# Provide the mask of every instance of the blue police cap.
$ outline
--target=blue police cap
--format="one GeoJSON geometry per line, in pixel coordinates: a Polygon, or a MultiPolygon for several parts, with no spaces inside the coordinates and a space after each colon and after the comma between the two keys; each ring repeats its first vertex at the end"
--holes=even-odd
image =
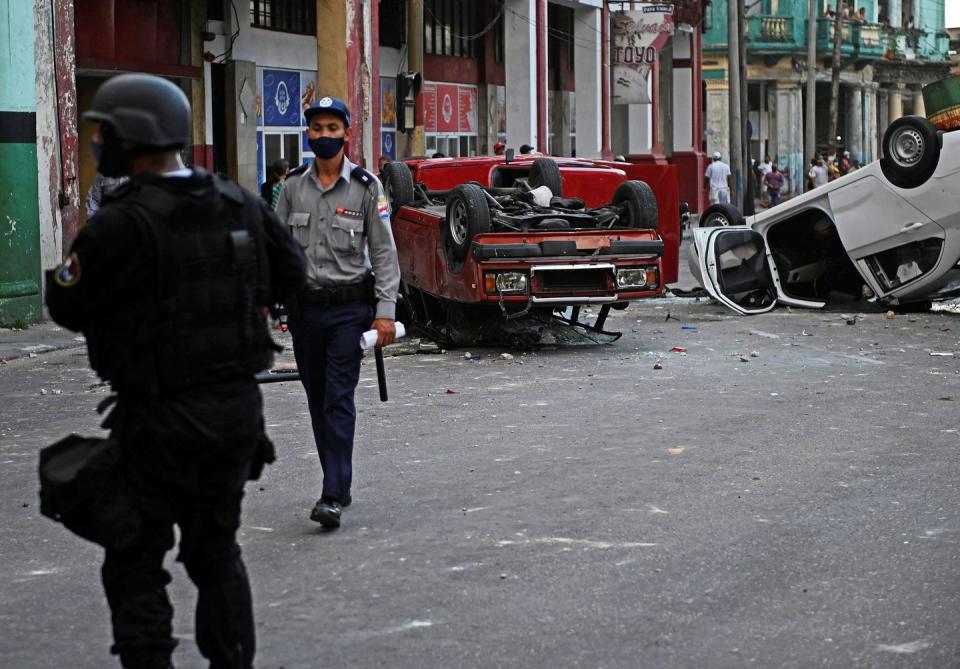
{"type": "Polygon", "coordinates": [[[345,124],[349,127],[351,121],[349,109],[345,102],[337,98],[326,96],[314,102],[304,113],[304,117],[308,125],[312,117],[317,114],[323,112],[333,113],[339,116],[343,119],[345,124]]]}

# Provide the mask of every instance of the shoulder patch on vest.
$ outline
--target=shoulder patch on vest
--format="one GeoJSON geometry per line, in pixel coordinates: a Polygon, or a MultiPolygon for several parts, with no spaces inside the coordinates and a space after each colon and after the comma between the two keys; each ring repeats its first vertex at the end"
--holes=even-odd
{"type": "Polygon", "coordinates": [[[56,284],[62,287],[70,287],[76,284],[80,279],[80,265],[79,260],[76,254],[72,253],[69,258],[58,267],[54,272],[54,280],[56,284]]]}
{"type": "Polygon", "coordinates": [[[366,186],[368,186],[376,180],[373,175],[363,168],[359,166],[355,166],[351,171],[351,177],[360,181],[366,186]]]}

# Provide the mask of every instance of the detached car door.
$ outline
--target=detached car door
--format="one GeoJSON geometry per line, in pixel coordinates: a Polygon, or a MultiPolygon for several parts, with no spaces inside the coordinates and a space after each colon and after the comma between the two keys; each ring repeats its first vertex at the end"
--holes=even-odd
{"type": "Polygon", "coordinates": [[[693,230],[694,253],[698,264],[702,285],[713,298],[741,314],[760,314],[771,310],[777,305],[777,291],[771,270],[763,236],[746,225],[729,227],[699,228],[693,230]]]}

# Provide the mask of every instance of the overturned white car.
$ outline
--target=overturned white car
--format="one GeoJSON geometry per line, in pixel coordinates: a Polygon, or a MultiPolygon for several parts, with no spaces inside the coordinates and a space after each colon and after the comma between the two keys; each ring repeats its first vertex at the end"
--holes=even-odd
{"type": "Polygon", "coordinates": [[[941,132],[926,117],[910,116],[895,120],[883,134],[882,159],[762,213],[745,218],[730,205],[713,205],[702,214],[699,228],[694,229],[689,259],[692,271],[710,296],[742,314],[765,313],[779,304],[822,309],[828,302],[850,302],[861,298],[890,305],[946,299],[960,295],[960,130],[941,132]]]}

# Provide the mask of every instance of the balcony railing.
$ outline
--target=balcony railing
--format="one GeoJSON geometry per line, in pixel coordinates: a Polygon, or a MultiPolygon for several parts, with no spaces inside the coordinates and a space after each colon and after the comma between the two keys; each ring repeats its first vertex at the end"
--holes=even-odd
{"type": "Polygon", "coordinates": [[[769,16],[751,16],[748,22],[748,39],[759,42],[767,42],[776,43],[793,41],[793,17],[769,16]]]}

